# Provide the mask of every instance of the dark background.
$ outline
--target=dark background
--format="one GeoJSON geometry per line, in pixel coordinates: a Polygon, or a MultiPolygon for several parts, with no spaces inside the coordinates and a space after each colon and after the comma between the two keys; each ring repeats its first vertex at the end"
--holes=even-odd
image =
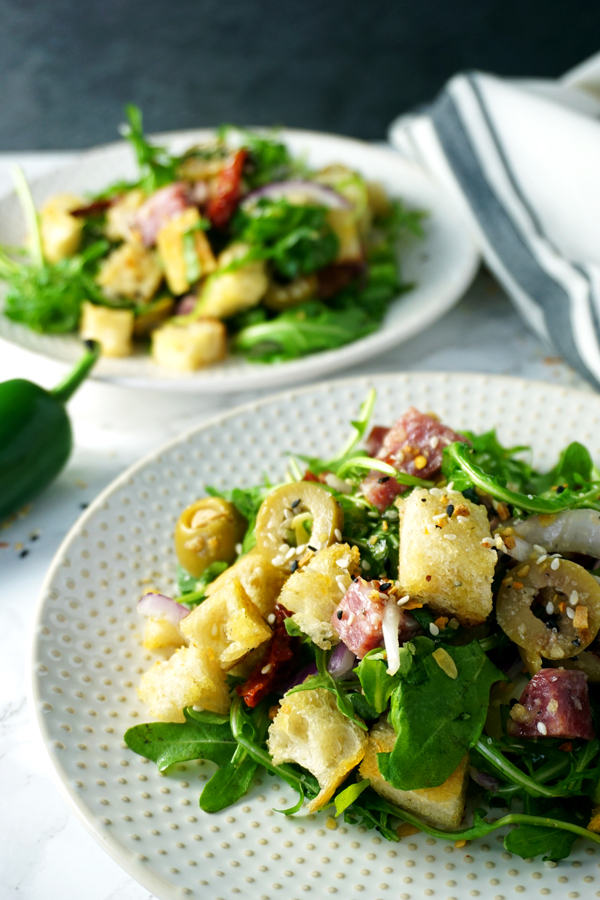
{"type": "Polygon", "coordinates": [[[344,133],[368,139],[383,139],[389,121],[397,114],[432,98],[448,77],[460,69],[477,68],[506,75],[556,77],[600,48],[600,3],[596,0],[303,0],[95,0],[0,0],[0,150],[83,147],[115,139],[124,103],[131,100],[143,106],[146,127],[152,131],[230,123],[270,125],[278,124],[344,133]]]}

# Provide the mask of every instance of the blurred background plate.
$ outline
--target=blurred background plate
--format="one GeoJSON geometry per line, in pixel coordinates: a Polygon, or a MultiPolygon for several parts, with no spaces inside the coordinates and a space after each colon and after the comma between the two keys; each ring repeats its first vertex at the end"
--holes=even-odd
{"type": "Polygon", "coordinates": [[[281,480],[289,460],[285,451],[330,457],[348,436],[349,424],[372,386],[378,391],[373,423],[391,423],[410,405],[434,412],[455,429],[482,432],[497,426],[499,440],[506,445],[531,444],[534,465],[547,470],[568,441],[584,441],[596,462],[600,461],[600,397],[539,382],[491,376],[416,372],[340,380],[292,391],[238,408],[178,437],[125,472],[99,496],[74,526],[59,550],[43,587],[33,632],[31,709],[62,794],[94,838],[128,873],[161,900],[239,898],[273,900],[338,894],[349,900],[415,900],[431,895],[449,900],[480,896],[500,900],[518,893],[589,898],[598,885],[598,855],[594,845],[578,840],[569,861],[550,869],[540,860],[523,860],[503,851],[502,836],[495,834],[461,848],[421,833],[391,844],[365,828],[328,822],[328,814],[286,818],[274,811],[296,802],[288,786],[263,773],[240,803],[211,816],[198,809],[198,797],[213,765],[193,762],[172,766],[167,775],[127,749],[121,738],[126,729],[149,718],[135,687],[155,657],[141,646],[142,624],[134,606],[149,583],[168,594],[175,590],[174,524],[184,507],[204,493],[207,483],[220,489],[253,486],[266,474],[273,481],[281,480]]]}
{"type": "MultiPolygon", "coordinates": [[[[214,393],[277,387],[309,380],[364,362],[411,338],[447,312],[461,297],[474,277],[478,262],[478,254],[457,210],[441,188],[418,166],[405,160],[392,150],[337,136],[294,130],[284,130],[280,133],[294,155],[304,156],[314,168],[339,161],[358,170],[368,179],[380,181],[391,196],[401,198],[409,207],[428,211],[424,240],[407,240],[400,245],[403,280],[415,284],[414,289],[398,298],[392,305],[379,331],[339,349],[311,355],[296,361],[273,365],[249,363],[240,357],[231,357],[223,363],[184,376],[158,368],[146,354],[120,359],[104,359],[95,369],[93,377],[133,387],[204,393],[214,393]]],[[[122,142],[87,151],[75,162],[32,182],[32,190],[37,206],[54,193],[65,191],[80,194],[99,191],[117,179],[135,179],[137,169],[130,146],[122,142]]],[[[25,349],[71,364],[80,354],[80,343],[76,336],[40,335],[0,315],[0,337],[25,349]]],[[[0,199],[0,244],[22,244],[24,237],[23,218],[14,193],[0,199]]],[[[212,134],[205,129],[157,135],[155,139],[178,153],[212,134]]]]}

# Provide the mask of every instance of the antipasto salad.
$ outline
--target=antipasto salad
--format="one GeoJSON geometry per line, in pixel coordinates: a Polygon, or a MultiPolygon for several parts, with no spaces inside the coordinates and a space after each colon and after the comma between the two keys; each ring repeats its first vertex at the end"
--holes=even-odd
{"type": "Polygon", "coordinates": [[[142,130],[141,112],[133,106],[127,108],[129,124],[124,132],[139,161],[139,177],[133,182],[120,182],[95,195],[85,197],[64,193],[50,197],[37,214],[22,173],[17,173],[16,186],[26,216],[29,249],[0,247],[0,278],[9,284],[3,314],[39,332],[55,334],[79,331],[83,338],[99,341],[106,356],[127,357],[137,348],[148,348],[157,365],[187,373],[223,360],[229,350],[260,362],[286,361],[317,351],[336,348],[378,329],[391,301],[410,286],[401,284],[397,241],[404,232],[419,236],[422,213],[406,210],[398,200],[389,199],[383,188],[335,161],[318,171],[311,170],[276,137],[228,126],[219,129],[212,140],[176,156],[148,142],[142,130]]]}
{"type": "Polygon", "coordinates": [[[187,759],[209,759],[219,766],[199,796],[201,809],[212,813],[240,800],[260,766],[297,790],[298,804],[285,812],[328,810],[395,840],[416,830],[455,841],[474,839],[511,824],[504,839],[506,849],[523,857],[566,858],[578,836],[600,843],[600,748],[597,736],[600,708],[600,474],[582,444],[569,444],[550,473],[540,474],[527,462],[527,447],[503,448],[494,434],[457,433],[432,415],[410,408],[390,427],[368,427],[374,395],[365,402],[349,443],[331,460],[301,457],[292,461],[286,482],[220,492],[213,489],[182,512],[175,533],[181,595],[177,600],[151,591],[140,599],[137,610],[146,617],[144,646],[164,654],[143,676],[137,692],[158,722],[135,726],[124,737],[130,748],[164,768],[187,759]]]}

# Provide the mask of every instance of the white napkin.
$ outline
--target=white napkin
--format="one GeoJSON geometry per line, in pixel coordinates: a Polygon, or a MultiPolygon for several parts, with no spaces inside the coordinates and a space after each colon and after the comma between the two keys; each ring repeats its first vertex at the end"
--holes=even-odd
{"type": "Polygon", "coordinates": [[[600,54],[557,82],[512,81],[477,72],[454,76],[433,104],[417,114],[398,118],[389,129],[390,142],[405,155],[421,163],[452,193],[462,210],[484,258],[529,325],[586,379],[600,389],[600,54]]]}

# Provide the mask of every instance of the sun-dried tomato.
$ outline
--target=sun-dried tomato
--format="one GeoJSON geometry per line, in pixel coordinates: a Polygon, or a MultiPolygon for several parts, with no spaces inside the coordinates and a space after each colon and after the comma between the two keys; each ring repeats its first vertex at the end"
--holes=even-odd
{"type": "Polygon", "coordinates": [[[216,194],[208,203],[206,213],[208,218],[213,226],[218,229],[224,229],[228,224],[239,203],[241,192],[241,182],[244,164],[248,154],[248,150],[242,148],[235,152],[230,161],[222,170],[218,178],[216,194]]]}
{"type": "Polygon", "coordinates": [[[236,686],[236,691],[244,700],[247,706],[253,708],[266,696],[274,691],[277,685],[285,682],[292,676],[295,658],[300,647],[299,638],[294,638],[288,634],[284,622],[292,613],[277,603],[274,612],[276,618],[273,628],[273,634],[264,656],[257,664],[244,684],[236,686]]]}

